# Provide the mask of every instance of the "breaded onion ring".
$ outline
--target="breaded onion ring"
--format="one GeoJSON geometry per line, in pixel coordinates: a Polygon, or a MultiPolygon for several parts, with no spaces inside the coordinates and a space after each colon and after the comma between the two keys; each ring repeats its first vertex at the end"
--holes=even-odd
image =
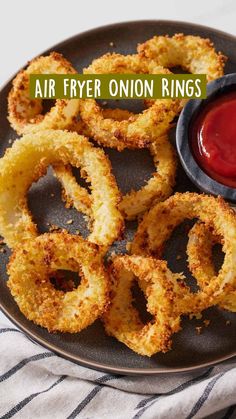
{"type": "MultiPolygon", "coordinates": [[[[101,108],[101,110],[102,114],[105,119],[113,119],[117,121],[120,121],[127,120],[131,117],[134,119],[138,116],[131,112],[125,109],[117,108],[101,108]]],[[[83,135],[87,137],[92,137],[92,134],[88,126],[81,120],[83,119],[79,119],[75,121],[74,121],[70,127],[69,130],[73,132],[77,132],[78,134],[83,135]]]]}
{"type": "Polygon", "coordinates": [[[125,195],[124,195],[119,205],[120,210],[126,219],[131,220],[141,215],[153,205],[166,199],[171,195],[175,183],[176,165],[176,156],[173,148],[168,138],[168,135],[164,135],[156,139],[149,147],[156,169],[152,176],[142,188],[137,191],[133,190],[125,195]]]}
{"type": "Polygon", "coordinates": [[[75,99],[67,100],[56,100],[55,106],[53,106],[44,116],[42,113],[42,100],[38,99],[30,99],[29,94],[29,78],[30,74],[48,74],[52,73],[57,74],[73,74],[77,72],[72,66],[60,53],[53,52],[48,56],[41,56],[31,61],[26,69],[22,70],[13,81],[13,86],[8,98],[8,118],[11,125],[18,134],[23,134],[36,132],[45,129],[65,129],[69,127],[79,112],[79,100],[75,99]]]}
{"type": "MultiPolygon", "coordinates": [[[[196,223],[189,232],[189,240],[187,246],[187,252],[188,258],[189,268],[201,288],[208,286],[212,280],[216,275],[216,271],[212,259],[212,246],[218,243],[223,245],[223,238],[214,235],[211,229],[207,228],[204,223],[196,223]]],[[[221,301],[219,304],[222,308],[227,309],[230,311],[236,311],[236,290],[222,297],[221,301]]]]}
{"type": "Polygon", "coordinates": [[[208,226],[213,229],[215,235],[223,237],[223,251],[225,254],[224,262],[217,276],[214,276],[210,282],[203,287],[199,293],[193,295],[192,311],[199,311],[199,300],[206,307],[220,303],[236,286],[235,262],[236,258],[236,216],[233,210],[226,204],[222,198],[215,198],[211,196],[207,196],[203,194],[199,195],[195,193],[177,193],[165,201],[158,204],[151,209],[144,217],[139,226],[133,242],[131,248],[133,254],[149,256],[160,258],[164,244],[169,237],[176,226],[186,219],[198,218],[208,226]]]}
{"type": "Polygon", "coordinates": [[[177,285],[176,276],[174,280],[164,261],[158,261],[151,258],[146,258],[138,256],[126,256],[116,256],[110,269],[112,283],[111,288],[112,292],[111,297],[111,302],[103,317],[106,332],[110,335],[114,336],[134,351],[142,355],[150,356],[160,351],[165,352],[169,350],[171,346],[171,335],[180,329],[180,318],[173,308],[173,303],[175,296],[175,289],[177,285]],[[147,302],[147,311],[153,315],[153,320],[144,325],[141,320],[137,311],[132,304],[132,296],[131,289],[134,279],[134,275],[146,284],[144,291],[147,302]]]}
{"type": "Polygon", "coordinates": [[[81,212],[87,216],[92,217],[92,198],[90,194],[87,189],[81,186],[77,181],[75,177],[72,172],[71,166],[58,165],[54,168],[54,172],[57,178],[60,182],[62,186],[62,198],[65,203],[67,208],[74,206],[79,212],[81,212]]]}
{"type": "MultiPolygon", "coordinates": [[[[139,191],[132,191],[124,195],[119,205],[119,208],[125,218],[131,220],[142,214],[150,208],[150,206],[165,199],[171,194],[175,183],[176,165],[176,157],[175,152],[168,139],[168,134],[156,139],[149,147],[156,169],[156,171],[146,184],[139,191]]],[[[86,190],[77,184],[76,180],[69,169],[67,173],[62,166],[61,173],[56,172],[57,176],[62,183],[64,188],[63,194],[69,207],[75,203],[77,209],[79,209],[78,204],[83,207],[87,205],[88,216],[90,207],[89,195],[86,190]],[[74,197],[71,191],[72,189],[74,193],[74,197]]],[[[135,115],[127,110],[119,109],[104,109],[103,112],[106,117],[121,121],[135,115]]],[[[83,122],[79,121],[73,128],[80,133],[90,135],[83,122]]]]}
{"type": "Polygon", "coordinates": [[[63,131],[46,130],[33,134],[29,134],[16,141],[0,161],[0,233],[4,238],[9,247],[14,248],[17,244],[22,243],[33,237],[37,236],[37,227],[33,221],[27,205],[27,192],[32,183],[36,181],[45,174],[49,165],[71,165],[81,169],[85,178],[91,183],[91,194],[92,204],[91,208],[92,218],[92,231],[89,237],[90,241],[100,245],[109,246],[119,235],[123,227],[123,219],[117,207],[120,200],[120,195],[114,178],[111,172],[111,166],[103,151],[92,146],[86,138],[74,133],[63,131]]]}
{"type": "Polygon", "coordinates": [[[208,82],[223,76],[226,57],[220,53],[216,52],[213,44],[209,39],[205,39],[197,36],[177,34],[171,37],[167,36],[155,36],[151,39],[143,43],[138,45],[138,52],[141,58],[147,58],[156,61],[157,64],[167,68],[170,68],[178,66],[182,67],[182,69],[191,73],[202,74],[206,74],[208,82]]]}
{"type": "MultiPolygon", "coordinates": [[[[80,117],[89,129],[92,136],[100,145],[116,148],[121,151],[125,148],[141,148],[145,147],[167,132],[173,119],[177,115],[180,110],[180,101],[176,100],[163,99],[154,101],[150,107],[141,113],[131,117],[127,120],[118,121],[113,119],[104,117],[102,110],[95,100],[90,99],[80,101],[80,117]]],[[[156,65],[154,61],[142,59],[137,55],[107,54],[95,60],[94,60],[90,66],[84,70],[84,74],[141,73],[157,74],[164,73],[168,73],[168,70],[156,65]]]]}
{"type": "Polygon", "coordinates": [[[37,238],[28,240],[23,247],[19,246],[10,259],[8,266],[9,279],[7,284],[22,313],[30,320],[39,325],[46,328],[51,332],[56,331],[75,333],[80,331],[94,322],[103,312],[107,305],[109,292],[109,281],[102,262],[102,258],[97,246],[84,240],[78,236],[72,236],[65,232],[39,235],[37,238]],[[57,270],[68,270],[79,273],[81,280],[80,285],[74,290],[67,292],[55,289],[50,280],[57,270]]]}

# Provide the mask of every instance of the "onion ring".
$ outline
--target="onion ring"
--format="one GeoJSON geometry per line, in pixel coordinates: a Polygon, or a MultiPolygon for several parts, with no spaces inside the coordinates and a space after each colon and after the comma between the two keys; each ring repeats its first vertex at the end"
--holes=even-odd
{"type": "Polygon", "coordinates": [[[226,58],[223,54],[216,52],[213,44],[209,39],[205,39],[198,36],[176,34],[172,37],[166,36],[155,36],[151,39],[143,43],[138,45],[138,52],[141,58],[147,58],[156,61],[157,64],[167,68],[179,66],[184,70],[194,74],[206,74],[208,82],[223,76],[226,58]]]}
{"type": "Polygon", "coordinates": [[[149,147],[156,169],[156,171],[143,187],[137,191],[132,191],[124,195],[119,205],[120,210],[126,219],[131,220],[141,215],[153,205],[166,199],[171,195],[175,183],[176,165],[176,157],[174,149],[168,139],[168,135],[164,135],[156,139],[149,147]]]}
{"type": "Polygon", "coordinates": [[[39,325],[46,328],[51,332],[56,331],[75,333],[80,331],[94,322],[104,311],[108,302],[109,290],[109,281],[102,262],[102,255],[98,251],[97,246],[84,240],[78,236],[72,236],[65,232],[40,235],[34,239],[30,240],[16,250],[11,257],[8,266],[9,277],[7,284],[22,313],[30,320],[39,325]],[[56,271],[61,269],[78,272],[82,278],[79,286],[75,289],[66,293],[55,289],[50,280],[56,271]]]}
{"type": "Polygon", "coordinates": [[[63,100],[56,100],[56,104],[44,116],[42,113],[42,99],[30,99],[29,94],[29,74],[46,74],[50,73],[61,74],[75,74],[76,70],[72,66],[60,53],[53,52],[48,56],[41,56],[31,61],[26,69],[22,70],[13,81],[13,87],[8,96],[8,120],[15,131],[20,135],[34,132],[45,129],[66,129],[71,125],[74,119],[78,115],[79,109],[79,99],[63,100]]]}
{"type": "Polygon", "coordinates": [[[92,231],[88,239],[92,242],[106,247],[119,237],[123,227],[123,219],[117,207],[120,200],[120,195],[114,178],[111,172],[111,166],[103,151],[92,146],[86,138],[74,133],[63,131],[46,130],[33,134],[29,134],[16,141],[0,161],[0,233],[4,238],[9,247],[13,248],[19,243],[23,243],[33,237],[37,236],[37,228],[28,209],[26,194],[32,183],[36,181],[45,174],[48,166],[64,165],[70,164],[82,170],[87,180],[91,183],[92,213],[92,231]]]}
{"type": "MultiPolygon", "coordinates": [[[[131,117],[127,120],[119,121],[109,118],[105,118],[101,109],[95,100],[90,99],[80,101],[80,116],[82,120],[88,127],[93,138],[101,145],[116,148],[120,151],[126,148],[143,148],[167,132],[173,119],[180,112],[180,101],[167,99],[157,100],[147,109],[140,114],[131,117]]],[[[107,54],[95,60],[94,60],[90,66],[84,70],[84,74],[91,74],[134,73],[147,73],[152,74],[169,73],[168,70],[156,65],[154,61],[142,59],[137,55],[107,54]]]]}
{"type": "Polygon", "coordinates": [[[75,177],[72,172],[71,166],[58,165],[54,168],[54,172],[57,178],[60,182],[63,188],[62,193],[62,198],[65,203],[67,208],[74,206],[77,210],[77,211],[81,212],[87,216],[92,218],[92,199],[90,194],[87,189],[81,186],[77,181],[75,177]]]}
{"type": "MultiPolygon", "coordinates": [[[[212,261],[212,249],[213,245],[218,243],[223,244],[222,238],[218,236],[215,236],[211,229],[207,228],[204,223],[196,223],[193,227],[189,232],[189,240],[187,246],[187,252],[188,258],[189,268],[201,288],[208,286],[216,275],[215,267],[212,261]]],[[[236,311],[236,291],[232,291],[223,297],[219,305],[221,307],[230,311],[236,311]]]]}
{"type": "Polygon", "coordinates": [[[177,193],[165,201],[158,204],[151,209],[144,217],[139,226],[133,242],[131,246],[131,252],[137,255],[152,256],[160,258],[165,241],[169,238],[172,232],[177,225],[186,219],[198,218],[208,226],[213,229],[215,235],[220,236],[224,238],[223,249],[225,256],[223,264],[217,276],[213,277],[210,283],[205,285],[199,292],[193,295],[192,304],[183,308],[187,312],[199,311],[200,306],[204,308],[221,303],[222,299],[234,290],[236,285],[235,263],[236,257],[236,216],[232,209],[226,204],[222,198],[215,198],[211,196],[207,196],[203,194],[199,195],[195,193],[177,193]]]}
{"type": "MultiPolygon", "coordinates": [[[[150,152],[153,158],[156,170],[152,177],[148,180],[147,184],[137,191],[132,191],[124,195],[119,205],[119,208],[125,218],[131,220],[142,214],[149,209],[151,205],[166,199],[171,194],[175,183],[176,165],[176,157],[175,152],[168,139],[168,135],[167,134],[156,139],[149,147],[150,152]]],[[[74,201],[78,208],[79,197],[81,196],[81,206],[87,205],[88,214],[89,216],[89,196],[86,190],[77,184],[76,180],[71,173],[66,174],[62,167],[61,174],[56,172],[57,176],[63,184],[64,189],[63,193],[68,206],[72,206],[74,201]],[[71,191],[70,184],[73,185],[74,197],[71,191]]],[[[103,112],[106,116],[106,117],[121,121],[129,118],[135,115],[127,110],[119,109],[104,109],[103,112]]],[[[91,136],[81,120],[73,127],[77,132],[91,136]]]]}
{"type": "Polygon", "coordinates": [[[111,278],[111,302],[103,317],[106,332],[110,335],[114,336],[134,351],[141,355],[150,356],[159,351],[165,352],[169,350],[171,346],[171,335],[180,329],[180,317],[173,309],[173,301],[175,297],[175,289],[177,281],[173,281],[170,273],[164,261],[158,261],[151,258],[146,258],[138,256],[129,256],[119,256],[115,258],[110,268],[111,278]],[[146,285],[144,292],[147,299],[147,310],[153,315],[154,320],[144,325],[140,319],[137,311],[132,305],[132,300],[131,287],[134,280],[134,275],[140,278],[146,285]]]}

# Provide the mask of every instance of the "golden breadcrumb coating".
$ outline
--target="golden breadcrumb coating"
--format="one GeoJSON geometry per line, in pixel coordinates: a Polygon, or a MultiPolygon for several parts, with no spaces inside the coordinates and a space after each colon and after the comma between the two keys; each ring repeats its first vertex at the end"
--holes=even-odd
{"type": "MultiPolygon", "coordinates": [[[[215,236],[211,228],[207,227],[204,223],[196,223],[188,233],[189,238],[187,246],[187,251],[189,268],[193,275],[196,279],[200,287],[203,288],[208,285],[217,274],[213,263],[212,256],[212,248],[214,244],[219,243],[223,245],[223,237],[215,236]]],[[[223,308],[232,311],[236,311],[236,290],[231,292],[230,292],[223,297],[219,305],[223,308]]]]}
{"type": "Polygon", "coordinates": [[[137,191],[131,191],[123,196],[119,208],[126,219],[131,220],[141,215],[153,205],[168,198],[171,194],[175,185],[176,165],[176,154],[168,138],[168,135],[164,135],[156,139],[149,147],[150,152],[153,158],[156,171],[143,187],[137,191]]]}
{"type": "Polygon", "coordinates": [[[55,106],[54,106],[44,115],[41,113],[43,108],[41,99],[30,99],[29,92],[29,78],[30,74],[75,74],[76,70],[72,66],[60,53],[53,52],[48,56],[41,56],[31,61],[27,68],[18,73],[16,77],[13,81],[13,86],[8,97],[8,119],[13,129],[19,134],[31,133],[46,129],[66,129],[71,125],[74,119],[78,115],[79,109],[79,100],[75,99],[67,100],[56,100],[55,106]]]}
{"type": "Polygon", "coordinates": [[[160,351],[165,352],[171,348],[171,335],[180,329],[180,318],[179,314],[175,312],[173,306],[177,285],[176,274],[175,276],[170,273],[165,262],[139,256],[129,256],[117,256],[114,260],[110,268],[111,282],[111,302],[107,310],[103,316],[104,325],[107,333],[115,337],[126,345],[131,349],[141,355],[150,356],[160,351]],[[137,311],[132,304],[132,297],[131,288],[135,279],[134,275],[146,284],[144,291],[147,301],[147,311],[152,314],[153,320],[144,325],[141,320],[137,311]]]}
{"type": "MultiPolygon", "coordinates": [[[[156,169],[152,176],[140,190],[136,191],[132,190],[123,196],[119,206],[120,210],[126,219],[134,219],[142,214],[149,209],[152,205],[165,199],[171,194],[175,183],[176,167],[176,155],[174,149],[168,139],[168,135],[166,134],[161,137],[157,138],[149,147],[156,169]]],[[[90,210],[90,206],[89,195],[85,189],[76,184],[76,180],[70,171],[66,172],[64,168],[62,168],[61,174],[56,171],[57,176],[64,186],[64,196],[69,206],[73,205],[73,202],[77,203],[77,210],[78,206],[79,196],[81,200],[82,211],[86,204],[88,215],[90,210]],[[72,197],[70,184],[72,185],[75,196],[72,197]]],[[[103,113],[106,117],[121,121],[136,115],[124,109],[104,109],[103,113]]],[[[72,129],[81,134],[90,135],[81,119],[72,129]]]]}
{"type": "MultiPolygon", "coordinates": [[[[80,102],[80,116],[82,120],[88,127],[93,138],[101,145],[116,148],[120,151],[125,148],[141,148],[145,147],[167,132],[173,119],[179,112],[181,108],[180,101],[163,99],[153,101],[152,105],[141,113],[131,117],[127,120],[118,121],[111,118],[106,118],[97,102],[91,98],[80,102]]],[[[83,70],[85,74],[140,73],[152,74],[169,73],[168,70],[156,65],[154,61],[143,59],[136,55],[107,54],[94,60],[90,66],[83,70]]]]}
{"type": "MultiPolygon", "coordinates": [[[[170,197],[175,182],[176,166],[176,155],[168,139],[169,131],[175,118],[184,106],[185,100],[145,100],[146,109],[137,115],[123,109],[103,109],[94,99],[78,100],[57,100],[49,112],[43,114],[43,100],[29,98],[29,74],[77,74],[72,64],[60,54],[53,52],[49,55],[35,58],[15,78],[8,99],[8,120],[18,134],[26,134],[14,143],[0,160],[0,232],[8,246],[14,249],[7,268],[9,276],[7,284],[20,310],[28,319],[52,332],[64,332],[77,333],[92,324],[98,317],[102,317],[106,332],[140,355],[151,356],[158,352],[166,352],[171,349],[172,335],[181,329],[181,315],[197,316],[206,308],[215,305],[236,312],[236,216],[223,199],[196,193],[178,193],[170,197]],[[68,207],[72,205],[89,219],[90,234],[87,240],[78,235],[73,236],[64,231],[47,233],[39,235],[27,205],[27,193],[31,185],[45,174],[50,164],[63,188],[63,199],[68,207]],[[153,158],[156,171],[140,190],[130,192],[121,197],[112,173],[110,161],[101,149],[93,146],[85,136],[93,139],[100,145],[121,151],[125,149],[148,148],[153,158]],[[186,219],[200,219],[190,231],[187,249],[189,267],[199,286],[199,290],[194,294],[187,285],[183,273],[172,273],[161,258],[164,245],[177,225],[186,219]],[[104,254],[115,240],[121,238],[124,226],[124,218],[131,220],[144,214],[130,247],[131,255],[115,255],[106,272],[103,262],[104,254]],[[133,304],[132,287],[136,280],[147,301],[147,310],[152,316],[152,320],[144,324],[133,304]],[[77,272],[82,281],[75,289],[72,281],[60,289],[56,289],[51,280],[65,270],[77,272]],[[220,271],[216,273],[212,259],[212,248],[215,243],[221,243],[225,257],[220,271]],[[81,176],[88,184],[88,189],[80,186],[72,172],[72,166],[81,169],[81,176]]],[[[185,71],[197,74],[206,74],[208,82],[223,76],[226,57],[216,51],[210,40],[190,35],[177,34],[173,36],[156,36],[137,46],[138,53],[133,55],[106,54],[94,60],[88,68],[84,69],[84,74],[170,74],[169,68],[180,66],[185,71]]]]}
{"type": "Polygon", "coordinates": [[[11,257],[7,268],[9,276],[7,284],[22,313],[30,320],[39,325],[46,328],[51,332],[56,331],[76,333],[93,323],[105,310],[108,302],[109,290],[109,280],[102,261],[102,256],[97,247],[78,236],[72,236],[65,232],[59,233],[48,233],[41,235],[34,239],[29,239],[23,246],[19,245],[11,257]],[[55,289],[50,280],[57,270],[66,270],[77,272],[81,278],[81,282],[77,288],[67,292],[55,289]]]}
{"type": "Polygon", "coordinates": [[[65,203],[67,208],[73,206],[80,212],[84,214],[89,217],[92,217],[92,199],[91,195],[86,188],[80,186],[72,172],[71,166],[58,165],[54,168],[54,172],[57,178],[60,182],[63,188],[62,191],[62,198],[65,203]]]}
{"type": "Polygon", "coordinates": [[[198,36],[186,35],[180,33],[170,37],[168,35],[164,36],[155,36],[151,39],[146,41],[142,44],[138,44],[138,52],[140,57],[155,60],[157,64],[167,68],[170,68],[180,66],[184,70],[196,74],[206,74],[208,82],[223,76],[226,57],[220,52],[216,52],[213,44],[209,39],[205,39],[198,36]]]}
{"type": "MultiPolygon", "coordinates": [[[[235,263],[236,259],[236,214],[222,198],[193,193],[177,193],[164,201],[154,206],[144,217],[142,221],[139,225],[131,247],[131,253],[138,255],[151,256],[160,258],[164,244],[167,241],[175,227],[186,219],[198,218],[213,230],[214,234],[223,238],[223,251],[225,254],[224,262],[218,274],[213,277],[199,292],[193,295],[192,305],[189,306],[190,311],[199,311],[199,308],[206,308],[212,305],[219,304],[224,301],[225,297],[235,289],[236,285],[235,263]]],[[[188,306],[185,310],[188,311],[188,306]]]]}
{"type": "Polygon", "coordinates": [[[0,160],[0,233],[4,238],[9,247],[14,248],[18,243],[22,243],[33,237],[37,236],[37,228],[28,209],[27,200],[27,192],[32,184],[45,174],[49,165],[57,166],[57,164],[65,166],[69,164],[81,169],[86,180],[91,183],[92,217],[92,230],[88,240],[106,247],[118,238],[123,228],[123,218],[118,209],[120,195],[114,178],[112,174],[110,162],[105,155],[103,150],[93,147],[86,138],[75,133],[58,130],[45,130],[37,133],[25,135],[20,139],[15,141],[13,145],[0,160]]]}

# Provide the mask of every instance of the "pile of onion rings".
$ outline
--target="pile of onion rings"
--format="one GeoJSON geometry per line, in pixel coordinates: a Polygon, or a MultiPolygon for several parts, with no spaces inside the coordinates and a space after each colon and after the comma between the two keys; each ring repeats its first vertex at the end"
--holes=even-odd
{"type": "MultiPolygon", "coordinates": [[[[211,275],[211,280],[207,281],[206,274],[204,280],[201,280],[198,273],[196,277],[200,286],[200,291],[192,296],[192,300],[187,299],[186,305],[183,309],[183,313],[196,313],[213,305],[220,304],[231,295],[236,286],[235,266],[234,262],[236,255],[236,217],[234,211],[226,204],[222,198],[215,198],[203,194],[189,193],[181,194],[177,193],[165,201],[158,204],[152,208],[144,217],[138,228],[131,247],[131,253],[138,255],[151,256],[157,258],[161,258],[164,245],[170,236],[175,227],[186,219],[199,218],[207,227],[211,228],[215,235],[224,238],[223,245],[223,251],[225,255],[223,264],[218,274],[211,275]]],[[[193,248],[188,255],[194,261],[193,248]]],[[[197,270],[192,264],[194,274],[197,270]]],[[[205,275],[205,263],[202,268],[205,275]]],[[[198,248],[200,254],[202,254],[202,249],[198,248]]],[[[203,262],[205,255],[201,261],[203,262]]]]}
{"type": "Polygon", "coordinates": [[[103,317],[107,333],[112,335],[136,352],[142,355],[150,356],[159,351],[165,352],[171,348],[171,336],[181,328],[181,315],[199,315],[203,310],[216,305],[235,312],[236,296],[236,279],[234,262],[236,255],[236,217],[234,212],[222,199],[194,193],[177,194],[152,207],[150,211],[145,214],[139,226],[131,246],[131,256],[116,256],[110,268],[112,283],[112,291],[111,302],[103,317]],[[202,222],[194,225],[189,234],[188,253],[190,269],[197,280],[200,290],[194,294],[185,283],[185,278],[183,274],[175,274],[168,269],[165,261],[161,260],[164,244],[168,239],[176,226],[187,218],[199,218],[202,222]],[[153,315],[153,320],[147,324],[143,324],[136,309],[132,306],[132,299],[131,287],[135,277],[147,300],[147,311],[153,315]],[[211,248],[215,242],[221,242],[225,256],[223,264],[218,274],[215,271],[211,257],[211,248]],[[224,240],[218,238],[223,236],[224,240]]]}
{"type": "MultiPolygon", "coordinates": [[[[172,192],[175,183],[176,167],[176,154],[168,138],[168,133],[156,139],[149,147],[150,153],[152,155],[156,171],[153,175],[141,189],[137,191],[132,190],[123,196],[119,205],[119,208],[125,218],[131,220],[143,214],[150,206],[167,198],[172,192]]],[[[61,174],[56,171],[57,176],[61,181],[64,188],[64,197],[68,206],[74,205],[78,210],[78,196],[81,196],[81,203],[82,207],[87,206],[84,212],[90,212],[90,200],[86,190],[81,188],[77,183],[71,172],[70,168],[68,168],[67,174],[62,166],[61,174]],[[73,185],[74,197],[72,194],[70,185],[73,185]]],[[[127,120],[130,116],[134,117],[133,113],[120,109],[106,109],[102,111],[106,117],[119,121],[127,120]]],[[[80,133],[86,134],[86,128],[83,121],[76,122],[75,130],[80,133]]]]}
{"type": "MultiPolygon", "coordinates": [[[[18,134],[25,134],[17,140],[0,161],[0,233],[13,252],[8,265],[8,286],[22,313],[30,320],[52,332],[57,331],[75,333],[80,332],[100,317],[108,334],[113,336],[140,355],[147,356],[170,350],[172,335],[181,329],[181,315],[197,315],[214,304],[231,311],[236,311],[236,275],[234,265],[236,258],[236,215],[222,199],[192,193],[176,194],[171,196],[175,182],[176,166],[175,152],[169,140],[169,132],[184,103],[178,100],[145,100],[146,109],[137,115],[122,109],[104,109],[94,100],[57,100],[51,110],[44,115],[42,101],[29,99],[29,75],[35,73],[77,73],[72,65],[60,54],[54,52],[45,57],[38,57],[15,77],[8,101],[9,121],[18,134]],[[39,235],[27,205],[27,192],[31,185],[45,174],[50,164],[63,188],[63,198],[67,206],[73,206],[89,218],[90,234],[86,240],[78,235],[71,235],[64,231],[39,235]],[[139,191],[131,191],[122,197],[112,173],[111,164],[101,148],[93,146],[86,137],[92,138],[100,146],[114,148],[118,150],[148,148],[155,164],[155,173],[139,191]],[[186,284],[182,273],[173,273],[162,258],[164,245],[175,227],[186,218],[199,218],[200,222],[196,223],[190,231],[187,249],[189,267],[200,289],[194,294],[186,284]],[[106,270],[104,264],[104,256],[113,242],[122,238],[124,219],[132,220],[143,215],[130,248],[131,255],[113,255],[106,270]],[[81,278],[80,285],[71,289],[58,290],[51,281],[61,269],[77,272],[81,278]],[[147,301],[147,310],[152,316],[152,320],[144,325],[133,303],[132,284],[136,280],[147,301]],[[223,265],[217,274],[212,259],[212,247],[219,242],[225,254],[223,265]],[[80,169],[81,176],[89,184],[88,189],[79,185],[72,171],[72,167],[80,169]]],[[[193,73],[206,73],[208,82],[223,75],[225,57],[216,51],[210,41],[196,36],[178,34],[172,37],[157,36],[138,46],[135,55],[106,54],[96,59],[84,70],[85,74],[125,73],[168,74],[172,67],[179,66],[184,70],[193,73]]]]}

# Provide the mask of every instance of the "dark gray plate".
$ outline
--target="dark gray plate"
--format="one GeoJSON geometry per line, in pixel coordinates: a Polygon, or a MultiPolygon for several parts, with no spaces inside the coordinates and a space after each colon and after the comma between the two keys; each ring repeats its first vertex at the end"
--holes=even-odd
{"type": "MultiPolygon", "coordinates": [[[[210,319],[211,323],[208,328],[203,327],[203,334],[197,335],[195,327],[202,325],[201,321],[183,320],[183,330],[173,338],[173,350],[166,354],[159,354],[150,358],[138,356],[125,346],[114,339],[105,335],[102,324],[98,321],[80,334],[52,334],[28,321],[19,311],[6,286],[6,276],[5,265],[10,252],[1,256],[0,279],[0,305],[4,313],[18,326],[34,339],[46,347],[71,360],[80,364],[102,370],[124,374],[154,374],[166,372],[175,372],[194,369],[209,365],[236,355],[236,316],[231,313],[215,309],[211,309],[204,313],[204,319],[210,319]],[[226,325],[226,320],[230,320],[231,325],[226,325]]],[[[215,43],[216,48],[226,54],[229,58],[226,68],[226,72],[236,72],[236,58],[235,37],[206,27],[181,22],[161,21],[139,21],[112,25],[92,30],[74,37],[51,48],[62,53],[69,59],[78,70],[89,64],[91,60],[108,51],[115,51],[126,54],[135,52],[137,43],[142,42],[156,34],[172,34],[180,32],[208,37],[215,43]],[[110,42],[114,42],[114,47],[110,47],[110,42]]],[[[32,186],[29,195],[29,206],[39,226],[40,233],[48,230],[47,222],[51,222],[67,229],[73,233],[77,229],[81,230],[82,234],[86,234],[86,226],[81,215],[72,209],[66,210],[60,199],[60,186],[49,170],[48,175],[32,186]],[[73,217],[74,222],[70,227],[65,223],[73,217]],[[55,197],[51,197],[51,192],[55,193],[55,197]]],[[[137,189],[148,179],[154,168],[150,157],[147,151],[127,151],[119,153],[114,150],[106,150],[111,160],[117,181],[122,191],[126,192],[132,187],[137,189]]],[[[186,266],[185,253],[187,239],[186,234],[186,226],[181,225],[174,233],[166,248],[165,255],[171,269],[176,272],[183,271],[191,278],[186,266]],[[176,257],[181,254],[181,259],[176,257]]],[[[7,96],[12,82],[8,82],[2,90],[0,96],[0,103],[1,111],[0,120],[1,156],[9,145],[9,138],[16,138],[15,133],[11,130],[6,118],[7,112],[7,96]]],[[[183,171],[180,167],[179,170],[176,191],[191,191],[195,190],[183,171]]],[[[135,223],[128,223],[125,240],[114,245],[115,250],[124,251],[126,239],[131,239],[136,227],[135,223]]],[[[137,112],[142,108],[138,101],[119,103],[119,106],[126,107],[137,112]]],[[[220,261],[221,253],[216,250],[216,260],[220,261]]],[[[108,105],[117,106],[117,102],[108,105]]],[[[173,132],[173,144],[176,137],[173,132]]]]}

